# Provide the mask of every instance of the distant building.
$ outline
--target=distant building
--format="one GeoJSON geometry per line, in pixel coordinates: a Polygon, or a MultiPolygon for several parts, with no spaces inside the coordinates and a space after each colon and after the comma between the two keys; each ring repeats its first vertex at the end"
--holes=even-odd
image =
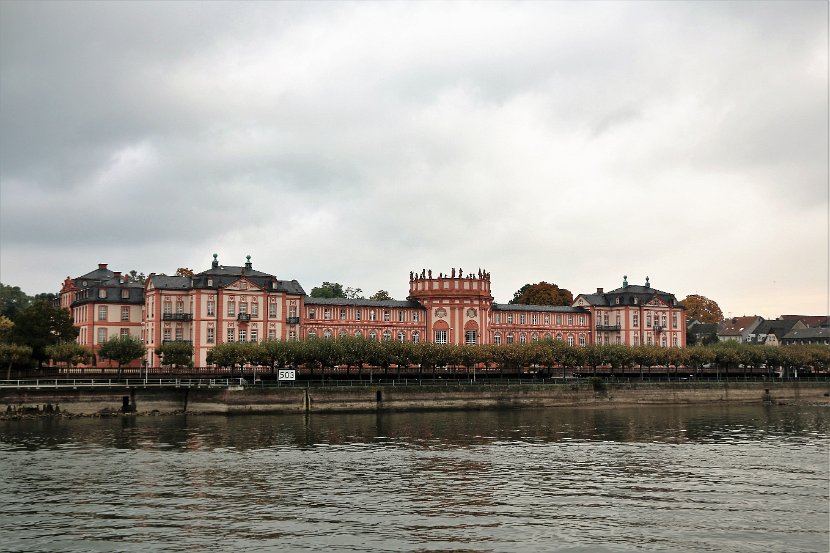
{"type": "Polygon", "coordinates": [[[718,323],[703,323],[697,320],[693,320],[687,324],[686,328],[687,336],[687,345],[707,345],[718,341],[718,323]]]}
{"type": "Polygon", "coordinates": [[[719,341],[729,341],[746,342],[750,334],[763,322],[763,318],[759,316],[744,316],[728,319],[720,323],[717,335],[719,341]]]}
{"type": "Polygon", "coordinates": [[[143,340],[143,317],[144,291],[141,283],[132,281],[129,277],[108,269],[107,264],[101,263],[97,269],[77,278],[66,277],[59,294],[60,306],[69,310],[75,325],[80,331],[76,342],[90,347],[95,355],[94,364],[111,363],[97,358],[99,346],[109,339],[118,336],[131,336],[143,340]]]}
{"type": "Polygon", "coordinates": [[[794,319],[789,320],[764,320],[750,333],[746,336],[746,342],[751,343],[775,346],[780,345],[782,340],[786,334],[794,330],[802,330],[807,328],[800,320],[794,319]]]}
{"type": "Polygon", "coordinates": [[[320,338],[363,337],[375,340],[448,344],[522,344],[546,339],[559,340],[575,346],[598,344],[655,345],[665,347],[685,347],[686,339],[684,308],[672,294],[651,288],[648,277],[644,285],[629,285],[625,276],[622,287],[607,293],[580,294],[570,306],[495,304],[490,289],[490,273],[480,270],[464,274],[461,268],[433,275],[432,271],[410,272],[408,299],[400,301],[308,297],[299,283],[253,269],[249,255],[243,266],[223,266],[215,255],[210,268],[191,277],[150,274],[143,286],[99,264],[99,269],[76,279],[67,278],[61,291],[61,305],[70,308],[81,331],[78,341],[96,346],[112,336],[128,333],[145,341],[147,354],[144,360],[150,367],[161,364],[155,348],[169,342],[188,342],[194,347],[194,365],[205,366],[210,349],[221,343],[320,338]]]}
{"type": "Polygon", "coordinates": [[[779,318],[782,320],[797,320],[803,323],[807,328],[815,328],[825,326],[830,326],[830,318],[826,315],[783,315],[779,318]]]}
{"type": "Polygon", "coordinates": [[[589,310],[594,330],[594,343],[610,344],[641,345],[656,345],[664,347],[686,347],[685,308],[677,300],[673,294],[652,288],[647,276],[644,285],[633,285],[624,277],[622,287],[606,293],[600,287],[595,294],[579,294],[573,303],[574,307],[584,307],[589,310]]]}

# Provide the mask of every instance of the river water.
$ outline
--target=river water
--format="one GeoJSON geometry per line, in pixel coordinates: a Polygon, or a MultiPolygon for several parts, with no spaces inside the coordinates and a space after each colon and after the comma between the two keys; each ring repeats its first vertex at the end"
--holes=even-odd
{"type": "Polygon", "coordinates": [[[264,416],[177,416],[93,419],[45,419],[0,422],[0,551],[386,551],[623,552],[628,551],[827,552],[830,515],[828,504],[828,445],[830,441],[830,408],[811,406],[649,407],[645,408],[264,416]]]}

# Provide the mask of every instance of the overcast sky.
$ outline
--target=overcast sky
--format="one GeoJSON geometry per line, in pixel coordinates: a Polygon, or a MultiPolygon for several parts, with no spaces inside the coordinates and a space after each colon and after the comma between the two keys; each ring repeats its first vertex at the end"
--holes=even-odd
{"type": "Polygon", "coordinates": [[[224,265],[241,265],[250,254],[255,268],[312,287],[328,280],[405,299],[410,270],[489,269],[496,301],[505,302],[524,284],[548,280],[577,293],[650,280],[654,287],[684,297],[695,292],[717,300],[726,315],[825,314],[828,297],[828,2],[651,2],[360,3],[0,2],[0,13],[0,280],[30,292],[57,291],[66,275],[79,276],[106,261],[112,270],[173,273],[180,265],[205,271],[215,252],[224,265]]]}

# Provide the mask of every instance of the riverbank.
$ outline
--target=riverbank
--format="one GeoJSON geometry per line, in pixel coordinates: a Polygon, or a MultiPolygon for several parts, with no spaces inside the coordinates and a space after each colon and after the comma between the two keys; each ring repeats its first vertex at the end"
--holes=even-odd
{"type": "Polygon", "coordinates": [[[830,406],[830,382],[640,382],[618,383],[580,381],[571,383],[543,384],[462,384],[451,382],[440,384],[381,385],[300,387],[290,386],[269,388],[192,386],[188,387],[149,387],[116,385],[92,388],[0,389],[0,417],[8,419],[30,416],[96,416],[122,414],[144,415],[181,413],[198,414],[215,414],[453,410],[514,409],[561,407],[606,407],[610,406],[739,403],[744,404],[805,402],[830,406]]]}

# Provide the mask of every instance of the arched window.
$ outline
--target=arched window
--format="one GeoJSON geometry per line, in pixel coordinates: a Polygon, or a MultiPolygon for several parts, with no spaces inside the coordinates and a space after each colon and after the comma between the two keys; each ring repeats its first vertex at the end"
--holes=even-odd
{"type": "Polygon", "coordinates": [[[377,338],[377,332],[373,330],[369,332],[369,338],[372,340],[376,340],[377,338]]]}
{"type": "Polygon", "coordinates": [[[539,341],[539,337],[538,333],[533,332],[531,336],[531,340],[534,342],[538,342],[539,341]]]}
{"type": "Polygon", "coordinates": [[[414,331],[412,334],[412,342],[415,343],[419,343],[420,339],[420,336],[418,331],[414,331]]]}
{"type": "Polygon", "coordinates": [[[543,339],[546,340],[551,340],[552,338],[551,334],[550,333],[546,333],[543,335],[543,339]]]}
{"type": "Polygon", "coordinates": [[[556,340],[558,341],[562,341],[563,339],[563,337],[561,333],[557,333],[556,336],[556,340]]]}
{"type": "Polygon", "coordinates": [[[338,334],[339,337],[342,338],[347,336],[347,334],[346,330],[342,329],[341,329],[338,334]]]}
{"type": "Polygon", "coordinates": [[[392,337],[391,333],[388,329],[383,331],[383,341],[390,341],[392,337]]]}
{"type": "Polygon", "coordinates": [[[497,345],[501,345],[501,334],[497,332],[494,335],[494,344],[497,345]]]}
{"type": "Polygon", "coordinates": [[[521,344],[525,344],[526,342],[526,334],[524,333],[520,333],[519,338],[519,343],[521,344]]]}
{"type": "Polygon", "coordinates": [[[360,330],[356,330],[354,334],[355,337],[360,337],[362,336],[362,332],[360,330]]]}
{"type": "Polygon", "coordinates": [[[404,331],[399,331],[398,334],[398,340],[400,343],[404,343],[405,341],[406,336],[404,331]]]}
{"type": "Polygon", "coordinates": [[[316,338],[316,331],[312,329],[310,330],[309,330],[307,334],[308,338],[316,338]]]}
{"type": "Polygon", "coordinates": [[[325,329],[323,335],[323,336],[325,339],[329,339],[332,337],[332,333],[331,329],[325,329]]]}
{"type": "Polygon", "coordinates": [[[567,337],[567,342],[569,346],[573,346],[574,344],[574,336],[571,334],[570,333],[567,337]]]}
{"type": "Polygon", "coordinates": [[[506,336],[507,345],[508,344],[513,344],[514,342],[514,338],[513,333],[508,333],[506,336]]]}

